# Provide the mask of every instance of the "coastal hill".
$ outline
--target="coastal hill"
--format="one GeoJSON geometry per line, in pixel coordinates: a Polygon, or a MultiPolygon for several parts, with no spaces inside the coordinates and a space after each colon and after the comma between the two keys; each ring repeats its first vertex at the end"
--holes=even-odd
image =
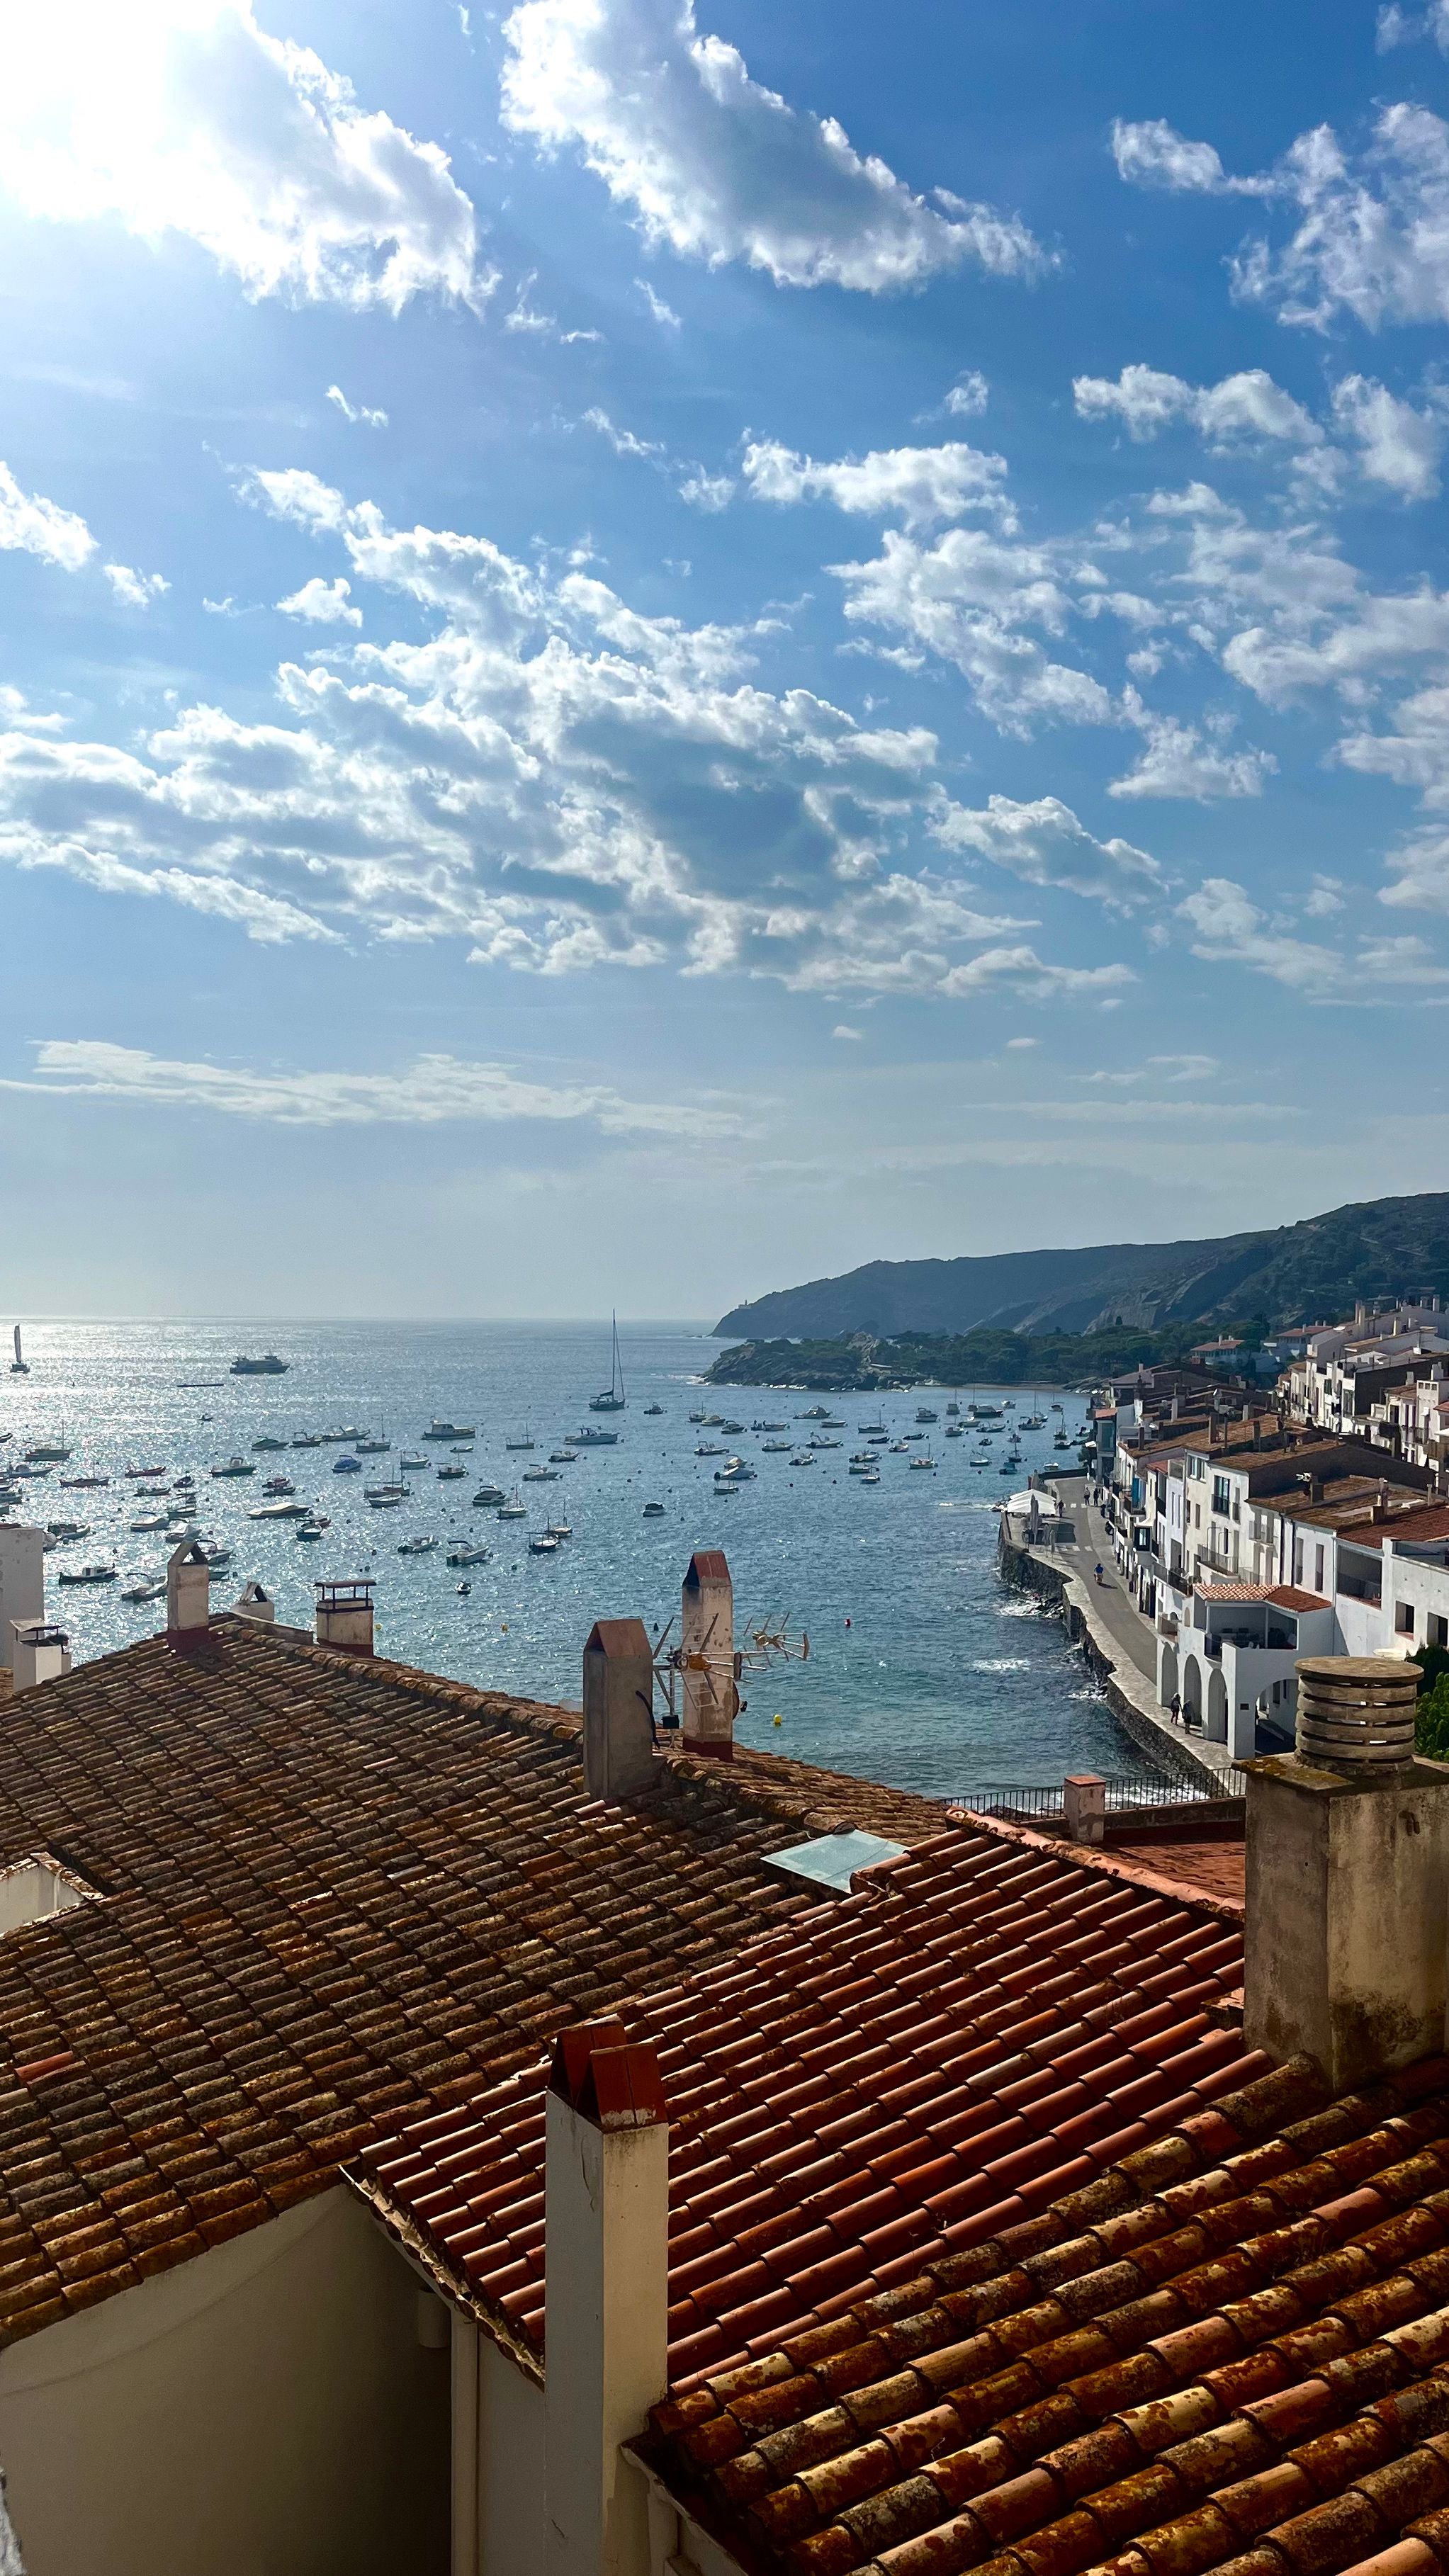
{"type": "Polygon", "coordinates": [[[1120,1324],[1148,1330],[1176,1321],[1209,1324],[1253,1314],[1273,1329],[1343,1317],[1359,1299],[1386,1300],[1435,1292],[1449,1300],[1449,1192],[1355,1203],[1291,1226],[1201,1241],[1112,1245],[949,1259],[873,1262],[846,1274],[769,1294],[730,1309],[714,1328],[721,1337],[827,1339],[864,1331],[880,1335],[964,1333],[985,1325],[1022,1334],[1085,1333],[1120,1324]]]}

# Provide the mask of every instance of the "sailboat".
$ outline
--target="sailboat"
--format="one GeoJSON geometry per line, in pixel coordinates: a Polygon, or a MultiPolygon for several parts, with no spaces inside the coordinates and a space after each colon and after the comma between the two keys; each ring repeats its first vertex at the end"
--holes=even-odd
{"type": "Polygon", "coordinates": [[[10,1370],[10,1374],[29,1374],[29,1365],[23,1357],[21,1331],[18,1324],[14,1328],[14,1356],[10,1370]]]}
{"type": "Polygon", "coordinates": [[[610,1389],[590,1399],[589,1410],[596,1413],[612,1413],[624,1410],[626,1402],[617,1328],[617,1318],[615,1313],[612,1318],[611,1379],[610,1389]]]}

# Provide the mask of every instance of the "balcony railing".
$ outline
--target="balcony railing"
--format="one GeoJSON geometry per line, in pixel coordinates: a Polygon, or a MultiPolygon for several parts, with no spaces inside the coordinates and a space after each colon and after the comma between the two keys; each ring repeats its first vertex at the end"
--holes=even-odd
{"type": "MultiPolygon", "coordinates": [[[[1110,1777],[1104,1780],[1106,1814],[1113,1815],[1155,1810],[1164,1806],[1207,1805],[1246,1795],[1246,1775],[1236,1766],[1229,1766],[1219,1786],[1208,1787],[1191,1781],[1110,1777]]],[[[958,1795],[949,1803],[961,1809],[1007,1821],[1030,1822],[1060,1820],[1064,1814],[1064,1785],[997,1784],[984,1784],[958,1795]]]]}

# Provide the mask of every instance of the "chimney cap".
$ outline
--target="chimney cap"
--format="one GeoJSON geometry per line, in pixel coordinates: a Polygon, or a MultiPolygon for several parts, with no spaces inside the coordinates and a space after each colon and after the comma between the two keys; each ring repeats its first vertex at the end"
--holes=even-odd
{"type": "Polygon", "coordinates": [[[686,1588],[698,1588],[702,1583],[729,1580],[729,1569],[724,1551],[717,1549],[694,1550],[685,1579],[686,1588]]]}
{"type": "Polygon", "coordinates": [[[591,2124],[607,2132],[656,2126],[667,2121],[668,2116],[657,2052],[652,2042],[629,2042],[618,2017],[607,2016],[593,2022],[564,2029],[556,2035],[549,2089],[591,2124]]]}
{"type": "Polygon", "coordinates": [[[319,1607],[371,1606],[374,1587],[374,1577],[331,1581],[317,1581],[314,1587],[319,1607]]]}
{"type": "Polygon", "coordinates": [[[644,1621],[635,1617],[596,1620],[585,1645],[585,1652],[602,1654],[607,1657],[632,1658],[642,1654],[647,1658],[653,1655],[644,1621]]]}

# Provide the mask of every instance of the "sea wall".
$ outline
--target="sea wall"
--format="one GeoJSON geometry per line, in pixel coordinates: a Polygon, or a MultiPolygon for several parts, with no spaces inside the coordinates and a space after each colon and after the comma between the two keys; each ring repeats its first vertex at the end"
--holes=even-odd
{"type": "Polygon", "coordinates": [[[1164,1781],[1185,1783],[1221,1794],[1224,1786],[1219,1770],[1202,1758],[1184,1737],[1144,1704],[1149,1687],[1143,1677],[1125,1667],[1120,1671],[1104,1631],[1092,1619],[1079,1575],[1014,1540],[1004,1512],[999,1525],[998,1566],[1001,1579],[1012,1588],[1032,1593],[1062,1618],[1070,1643],[1079,1648],[1088,1669],[1117,1720],[1149,1765],[1164,1781]]]}

